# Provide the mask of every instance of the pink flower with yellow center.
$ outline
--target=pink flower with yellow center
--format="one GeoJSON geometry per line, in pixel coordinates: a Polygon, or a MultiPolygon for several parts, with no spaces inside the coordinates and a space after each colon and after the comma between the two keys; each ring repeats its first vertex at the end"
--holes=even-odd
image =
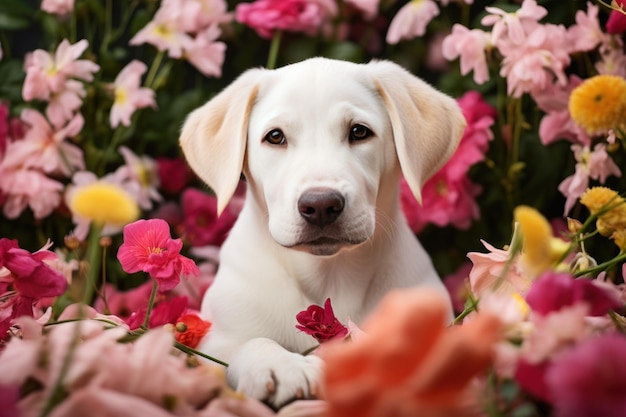
{"type": "Polygon", "coordinates": [[[181,275],[199,275],[199,269],[192,260],[180,254],[182,247],[182,239],[171,239],[168,223],[161,219],[152,219],[148,220],[139,220],[125,226],[123,231],[124,243],[120,246],[117,256],[124,270],[129,273],[133,273],[141,271],[147,272],[151,277],[155,279],[161,291],[166,291],[172,289],[179,283],[181,275]]]}

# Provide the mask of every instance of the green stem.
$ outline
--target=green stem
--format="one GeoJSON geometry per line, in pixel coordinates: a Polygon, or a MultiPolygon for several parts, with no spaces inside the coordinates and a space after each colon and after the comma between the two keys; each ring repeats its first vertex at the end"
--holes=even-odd
{"type": "Polygon", "coordinates": [[[223,366],[228,367],[228,363],[225,362],[199,351],[198,351],[183,344],[178,342],[175,342],[175,347],[184,353],[196,355],[204,358],[219,364],[223,366]]]}
{"type": "Polygon", "coordinates": [[[579,271],[574,274],[575,277],[580,277],[586,275],[592,275],[604,271],[617,264],[623,261],[626,261],[626,252],[622,252],[617,256],[610,260],[600,264],[594,267],[579,271]]]}
{"type": "Polygon", "coordinates": [[[63,361],[59,375],[55,382],[53,389],[44,406],[40,415],[40,417],[46,417],[51,413],[55,406],[59,404],[64,398],[66,394],[64,389],[63,382],[69,370],[70,364],[71,366],[73,356],[79,341],[80,335],[81,321],[79,320],[76,324],[71,342],[63,361]]]}
{"type": "Polygon", "coordinates": [[[162,61],[164,57],[164,51],[159,51],[155,57],[152,63],[145,81],[145,87],[152,88],[152,84],[153,84],[162,61]]]}
{"type": "Polygon", "coordinates": [[[90,305],[98,275],[100,271],[101,253],[101,249],[99,241],[100,239],[100,235],[101,225],[93,223],[90,231],[87,250],[87,257],[88,265],[83,296],[83,303],[86,305],[90,305]]]}
{"type": "Polygon", "coordinates": [[[280,47],[282,35],[282,31],[276,30],[274,33],[270,46],[266,68],[270,69],[274,69],[276,66],[277,58],[280,47]]]}
{"type": "Polygon", "coordinates": [[[152,289],[148,303],[148,305],[144,322],[142,327],[146,329],[150,328],[149,327],[150,317],[154,304],[158,290],[158,285],[156,281],[157,280],[153,280],[153,284],[152,289]]]}
{"type": "Polygon", "coordinates": [[[465,307],[464,311],[459,314],[454,320],[452,324],[453,325],[461,324],[465,317],[466,317],[472,312],[477,310],[478,304],[478,300],[471,295],[469,299],[470,303],[467,307],[465,307]]]}

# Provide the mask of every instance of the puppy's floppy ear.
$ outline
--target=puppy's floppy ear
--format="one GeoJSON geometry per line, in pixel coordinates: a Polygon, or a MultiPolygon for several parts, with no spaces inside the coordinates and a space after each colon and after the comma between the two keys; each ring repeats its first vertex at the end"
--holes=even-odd
{"type": "Polygon", "coordinates": [[[189,164],[199,177],[211,187],[218,199],[218,215],[222,212],[233,195],[240,179],[244,161],[246,147],[249,117],[257,95],[259,82],[264,72],[262,69],[252,69],[243,74],[225,89],[201,107],[193,111],[187,118],[183,126],[180,138],[180,144],[189,164]]]}
{"type": "Polygon", "coordinates": [[[433,88],[398,65],[388,61],[375,61],[368,64],[368,68],[387,109],[391,122],[397,154],[402,172],[414,196],[421,202],[421,187],[452,155],[457,147],[466,124],[465,118],[455,100],[433,88]]]}

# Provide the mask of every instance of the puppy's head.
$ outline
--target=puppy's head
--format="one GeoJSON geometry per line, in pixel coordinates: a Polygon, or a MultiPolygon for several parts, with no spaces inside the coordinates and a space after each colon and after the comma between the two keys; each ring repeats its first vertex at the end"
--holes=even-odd
{"type": "Polygon", "coordinates": [[[464,119],[455,101],[439,92],[393,63],[382,61],[364,65],[316,58],[275,70],[254,69],[245,73],[216,97],[190,115],[182,129],[181,146],[192,168],[216,192],[220,213],[232,196],[242,171],[249,182],[250,196],[267,217],[269,233],[279,245],[306,251],[316,255],[333,255],[343,248],[364,243],[375,233],[378,215],[389,216],[397,211],[397,187],[400,168],[415,196],[419,199],[422,185],[453,153],[465,125],[464,119]]]}

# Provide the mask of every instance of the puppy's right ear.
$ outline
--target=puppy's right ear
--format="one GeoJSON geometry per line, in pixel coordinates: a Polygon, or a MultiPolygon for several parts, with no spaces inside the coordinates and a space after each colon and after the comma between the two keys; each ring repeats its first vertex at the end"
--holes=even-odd
{"type": "Polygon", "coordinates": [[[187,118],[183,126],[179,142],[190,166],[201,179],[215,192],[218,202],[218,215],[222,212],[233,195],[240,180],[245,154],[249,119],[258,91],[259,82],[265,70],[261,69],[252,69],[243,74],[225,89],[201,107],[193,111],[187,118]]]}

